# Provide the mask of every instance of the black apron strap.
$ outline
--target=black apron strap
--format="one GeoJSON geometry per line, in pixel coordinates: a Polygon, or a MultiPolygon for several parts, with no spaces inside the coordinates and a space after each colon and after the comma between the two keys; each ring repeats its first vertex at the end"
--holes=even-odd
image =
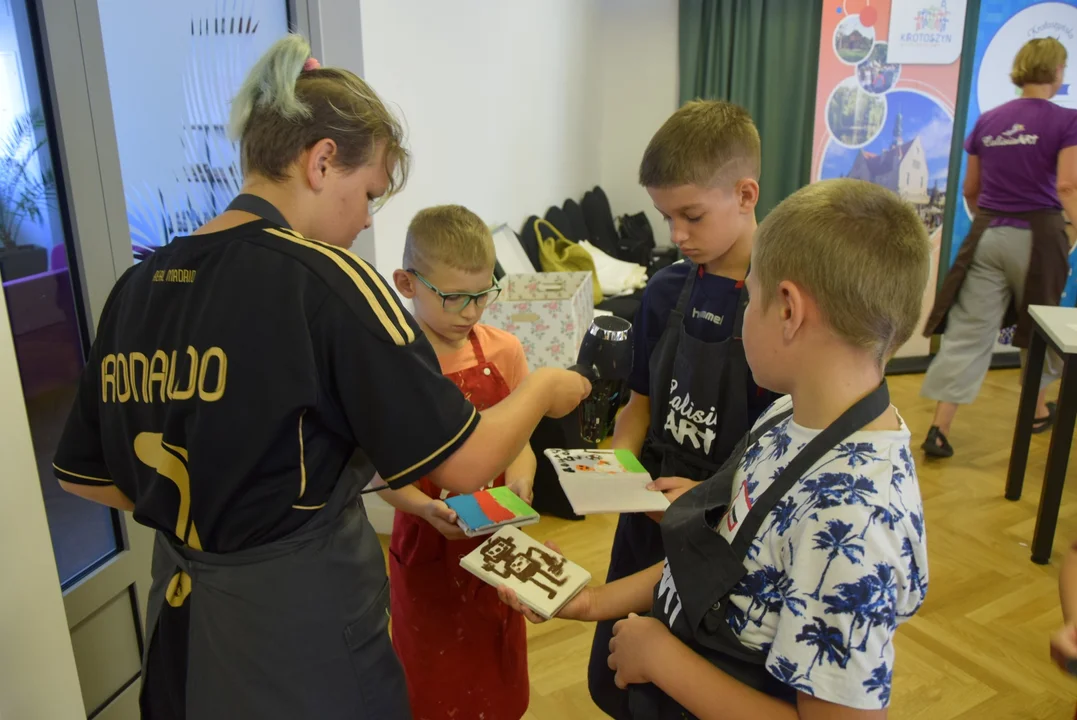
{"type": "Polygon", "coordinates": [[[857,402],[814,438],[797,454],[774,482],[752,506],[731,544],[731,548],[739,558],[746,557],[748,548],[755,538],[761,526],[773,508],[812,467],[830,451],[846,438],[874,421],[890,407],[890,397],[885,379],[874,391],[857,402]]]}
{"type": "Polygon", "coordinates": [[[242,193],[234,198],[232,202],[226,207],[225,211],[240,211],[252,214],[286,229],[291,229],[290,225],[279,210],[271,203],[263,198],[252,194],[242,193]]]}
{"type": "MultiPolygon", "coordinates": [[[[672,316],[675,314],[681,316],[682,318],[689,304],[694,287],[696,279],[699,275],[701,269],[699,265],[691,264],[691,269],[683,285],[676,305],[674,309],[671,313],[671,318],[670,322],[674,322],[672,316]]],[[[680,317],[675,321],[680,322],[680,317]]]]}
{"type": "Polygon", "coordinates": [[[749,299],[748,293],[746,288],[746,284],[743,280],[739,285],[739,294],[734,326],[732,332],[732,338],[738,341],[743,338],[743,325],[745,312],[749,299]]]}

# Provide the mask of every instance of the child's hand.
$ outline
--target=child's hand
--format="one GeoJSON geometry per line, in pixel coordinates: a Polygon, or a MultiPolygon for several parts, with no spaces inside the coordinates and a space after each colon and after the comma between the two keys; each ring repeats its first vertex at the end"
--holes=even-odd
{"type": "Polygon", "coordinates": [[[1073,674],[1072,664],[1077,662],[1077,624],[1070,623],[1052,634],[1050,645],[1052,659],[1059,668],[1068,673],[1073,674]]]}
{"type": "Polygon", "coordinates": [[[590,382],[580,374],[573,371],[557,368],[543,367],[537,369],[528,375],[525,382],[538,383],[546,391],[542,394],[548,401],[548,409],[546,415],[551,418],[561,418],[575,410],[583,399],[590,395],[592,388],[590,382]]]}
{"type": "Polygon", "coordinates": [[[681,477],[661,477],[646,486],[648,490],[663,492],[667,500],[672,503],[679,497],[693,488],[701,484],[700,482],[681,477]]]}
{"type": "MultiPolygon", "coordinates": [[[[672,503],[682,495],[701,483],[696,481],[681,477],[662,477],[648,484],[647,489],[650,490],[663,492],[667,500],[672,503]]],[[[649,512],[645,514],[655,522],[661,523],[664,513],[662,512],[649,512]]]]}
{"type": "MultiPolygon", "coordinates": [[[[556,616],[560,619],[585,621],[589,619],[593,600],[592,589],[588,587],[584,589],[569,601],[556,616]]],[[[515,591],[507,586],[501,585],[497,590],[499,598],[502,602],[521,614],[531,622],[537,624],[547,621],[522,604],[519,600],[515,591]]],[[[544,545],[559,555],[563,555],[558,545],[551,541],[546,541],[544,545]]]]}
{"type": "MultiPolygon", "coordinates": [[[[555,617],[559,619],[587,621],[592,603],[592,588],[586,587],[569,601],[555,617]]],[[[546,620],[521,603],[513,589],[503,585],[498,588],[499,599],[504,603],[524,616],[530,623],[539,624],[545,622],[546,620]]]]}
{"type": "Polygon", "coordinates": [[[615,672],[615,683],[618,688],[625,689],[628,685],[651,682],[650,663],[655,656],[656,644],[673,637],[661,621],[651,617],[642,617],[631,613],[627,618],[616,623],[613,629],[613,637],[610,642],[608,664],[609,668],[615,672]]]}
{"type": "Polygon", "coordinates": [[[421,516],[446,538],[451,540],[462,539],[466,536],[456,523],[457,515],[446,503],[440,500],[432,500],[423,507],[421,516]]]}
{"type": "Polygon", "coordinates": [[[534,478],[533,477],[519,477],[512,480],[507,483],[508,488],[527,504],[531,505],[533,498],[533,492],[534,478]]]}

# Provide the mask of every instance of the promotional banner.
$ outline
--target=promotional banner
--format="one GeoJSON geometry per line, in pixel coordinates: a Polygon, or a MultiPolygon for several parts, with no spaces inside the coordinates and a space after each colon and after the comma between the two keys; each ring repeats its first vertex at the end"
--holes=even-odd
{"type": "MultiPolygon", "coordinates": [[[[1063,2],[1038,2],[1034,0],[982,0],[978,25],[972,81],[964,131],[966,135],[972,130],[981,114],[1017,97],[1021,91],[1010,82],[1009,76],[1014,58],[1021,47],[1032,38],[1049,36],[1057,38],[1066,48],[1069,60],[1063,86],[1052,101],[1064,107],[1077,108],[1077,89],[1073,88],[1074,70],[1068,69],[1077,63],[1077,0],[1067,0],[1063,2]]],[[[971,224],[971,217],[963,198],[955,216],[947,267],[952,263],[971,224]]],[[[1077,305],[1077,280],[1072,271],[1061,304],[1070,307],[1077,305]]],[[[967,165],[967,156],[963,155],[960,170],[960,179],[963,186],[967,165]]],[[[1075,256],[1071,253],[1070,262],[1073,268],[1075,256]]]]}
{"type": "MultiPolygon", "coordinates": [[[[915,205],[930,234],[933,254],[932,272],[923,301],[922,321],[931,308],[934,298],[954,120],[966,2],[962,0],[824,0],[814,135],[812,181],[845,177],[862,179],[887,187],[915,205]]],[[[896,355],[900,357],[929,355],[930,343],[918,333],[896,355]]]]}

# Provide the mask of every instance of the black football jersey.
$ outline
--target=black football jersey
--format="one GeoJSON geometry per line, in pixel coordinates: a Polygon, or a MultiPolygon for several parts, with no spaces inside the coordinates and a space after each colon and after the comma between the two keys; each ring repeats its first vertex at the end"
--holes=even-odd
{"type": "Polygon", "coordinates": [[[126,272],[109,297],[55,461],[56,476],[70,483],[114,485],[135,502],[135,520],[170,534],[194,548],[224,553],[269,542],[295,530],[323,506],[354,451],[362,450],[391,487],[402,487],[429,472],[462,444],[477,425],[479,415],[451,381],[442,376],[434,350],[386,282],[370,265],[351,253],[261,220],[218,232],[178,238],[126,272]]]}

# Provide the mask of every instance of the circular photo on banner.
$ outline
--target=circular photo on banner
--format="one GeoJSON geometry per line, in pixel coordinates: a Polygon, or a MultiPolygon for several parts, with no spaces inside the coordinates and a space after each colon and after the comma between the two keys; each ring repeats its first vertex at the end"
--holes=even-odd
{"type": "Polygon", "coordinates": [[[1077,53],[1077,8],[1072,3],[1052,2],[1043,2],[1031,6],[1015,14],[997,31],[984,52],[976,81],[977,97],[981,114],[1019,96],[1022,91],[1011,83],[1010,74],[1015,56],[1020,49],[1030,38],[1055,36],[1065,47],[1070,61],[1066,68],[1062,86],[1052,101],[1059,105],[1072,109],[1077,109],[1077,89],[1070,85],[1074,78],[1073,69],[1077,53]]]}
{"type": "Polygon", "coordinates": [[[953,125],[952,116],[934,98],[914,90],[898,89],[886,94],[887,114],[880,130],[870,143],[858,148],[849,148],[831,140],[827,146],[820,164],[818,180],[848,177],[868,181],[889,188],[914,205],[926,228],[932,233],[940,228],[945,208],[950,149],[953,125]]]}
{"type": "Polygon", "coordinates": [[[849,65],[856,65],[865,59],[870,53],[875,42],[875,28],[865,26],[858,15],[850,15],[837,24],[834,35],[834,51],[838,58],[843,62],[849,65]]]}
{"type": "Polygon", "coordinates": [[[887,64],[887,56],[888,44],[884,42],[877,42],[866,59],[857,66],[857,78],[862,89],[873,94],[881,94],[890,90],[900,77],[900,64],[887,64]]]}
{"type": "Polygon", "coordinates": [[[887,111],[887,101],[885,96],[869,94],[863,91],[855,77],[849,77],[835,88],[826,104],[826,119],[829,132],[837,142],[849,148],[856,148],[870,143],[879,133],[886,119],[887,111]]]}

